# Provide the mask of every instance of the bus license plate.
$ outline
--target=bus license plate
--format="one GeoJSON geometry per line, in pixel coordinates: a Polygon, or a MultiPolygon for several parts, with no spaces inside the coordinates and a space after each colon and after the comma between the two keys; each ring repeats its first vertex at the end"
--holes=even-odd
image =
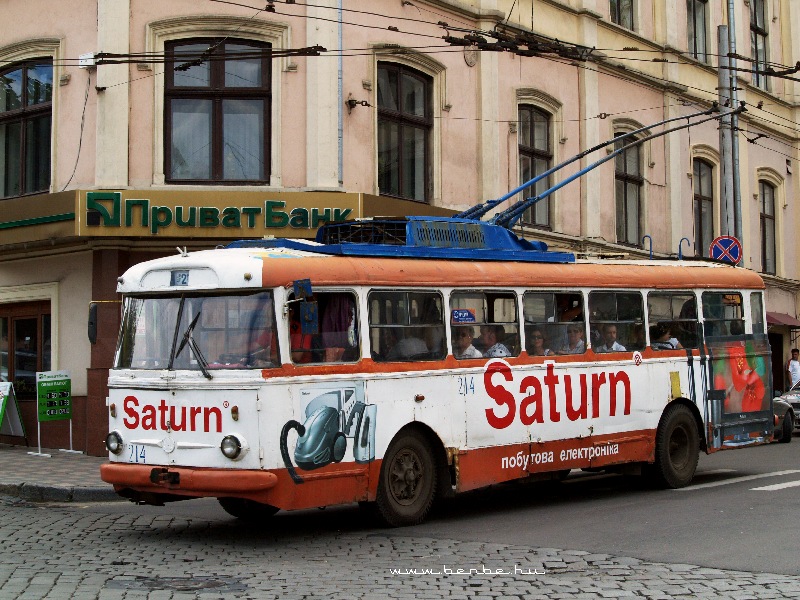
{"type": "Polygon", "coordinates": [[[135,463],[146,464],[146,450],[145,446],[141,445],[133,444],[129,445],[128,461],[131,463],[135,463]]]}

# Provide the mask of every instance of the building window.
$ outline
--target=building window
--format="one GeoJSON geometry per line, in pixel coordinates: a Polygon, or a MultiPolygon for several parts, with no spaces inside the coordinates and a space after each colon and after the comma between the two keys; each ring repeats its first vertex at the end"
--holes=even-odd
{"type": "Polygon", "coordinates": [[[706,15],[707,5],[707,0],[687,0],[687,16],[688,46],[689,54],[693,57],[703,62],[707,61],[706,15]]]}
{"type": "Polygon", "coordinates": [[[693,159],[694,213],[695,255],[708,257],[709,248],[713,238],[713,165],[701,159],[693,159]]]}
{"type": "Polygon", "coordinates": [[[53,76],[52,60],[48,58],[31,60],[0,70],[0,198],[12,197],[48,191],[50,184],[50,170],[53,76]]]}
{"type": "Polygon", "coordinates": [[[193,183],[268,184],[269,178],[271,91],[271,45],[264,43],[229,39],[223,41],[210,39],[166,43],[167,67],[165,71],[165,172],[167,182],[193,183]]]}
{"type": "MultiPolygon", "coordinates": [[[[616,226],[617,242],[625,244],[640,246],[641,216],[641,192],[644,179],[641,174],[640,159],[640,146],[633,146],[616,156],[615,179],[616,214],[616,226]]],[[[632,139],[616,140],[615,151],[634,141],[632,139]]]]}
{"type": "Polygon", "coordinates": [[[51,318],[49,301],[0,305],[0,381],[9,381],[13,383],[17,398],[21,400],[32,400],[36,398],[36,371],[51,371],[51,318]]]}
{"type": "Polygon", "coordinates": [[[432,78],[405,66],[391,63],[378,63],[378,185],[381,194],[399,197],[422,202],[429,202],[431,182],[431,161],[430,140],[433,127],[432,108],[432,78]]]}
{"type": "Polygon", "coordinates": [[[761,245],[762,264],[761,271],[768,274],[776,274],[776,245],[775,236],[776,232],[775,223],[775,188],[770,184],[764,181],[759,181],[760,213],[761,245]]]}
{"type": "Polygon", "coordinates": [[[768,33],[766,27],[766,9],[764,0],[750,0],[750,29],[752,68],[753,68],[753,84],[765,90],[769,90],[769,82],[767,78],[763,73],[767,67],[767,59],[768,33]]]}
{"type": "Polygon", "coordinates": [[[630,30],[634,30],[634,0],[610,0],[611,21],[630,30]]]}
{"type": "MultiPolygon", "coordinates": [[[[552,159],[550,114],[532,106],[524,105],[519,107],[519,122],[518,126],[520,183],[523,183],[543,173],[552,167],[552,159]]],[[[538,202],[526,210],[522,218],[523,222],[545,228],[551,228],[551,221],[550,198],[538,202]]],[[[522,193],[522,198],[529,198],[541,193],[550,187],[550,178],[548,177],[525,189],[522,193]]]]}

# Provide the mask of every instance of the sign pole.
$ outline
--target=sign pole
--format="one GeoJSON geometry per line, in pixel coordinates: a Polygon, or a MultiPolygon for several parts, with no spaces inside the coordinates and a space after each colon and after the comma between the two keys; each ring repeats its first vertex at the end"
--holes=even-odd
{"type": "Polygon", "coordinates": [[[72,414],[71,381],[69,372],[65,371],[36,372],[37,394],[37,431],[39,439],[39,455],[48,457],[51,455],[41,453],[41,442],[40,423],[50,421],[69,420],[70,449],[60,449],[64,452],[83,453],[72,449],[72,414]]]}

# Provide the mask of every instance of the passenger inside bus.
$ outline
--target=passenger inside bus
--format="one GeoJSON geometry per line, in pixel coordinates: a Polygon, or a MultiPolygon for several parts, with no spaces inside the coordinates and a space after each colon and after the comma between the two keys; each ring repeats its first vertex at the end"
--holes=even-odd
{"type": "Polygon", "coordinates": [[[626,351],[625,347],[617,341],[618,330],[616,324],[612,323],[605,323],[602,327],[602,333],[603,343],[596,347],[595,346],[595,351],[600,353],[613,352],[621,352],[626,351]]]}
{"type": "Polygon", "coordinates": [[[683,348],[677,338],[673,337],[668,324],[662,323],[651,325],[650,330],[651,347],[655,350],[670,350],[683,348]]]}
{"type": "Polygon", "coordinates": [[[486,347],[484,353],[484,357],[504,357],[513,356],[508,347],[501,341],[505,336],[505,328],[501,325],[497,324],[484,325],[480,326],[482,345],[486,347]]]}
{"type": "Polygon", "coordinates": [[[466,359],[482,358],[483,354],[476,348],[472,344],[474,333],[473,327],[465,325],[453,327],[452,333],[453,337],[452,344],[454,358],[461,360],[466,359]]]}
{"type": "Polygon", "coordinates": [[[406,360],[418,358],[426,358],[429,352],[428,346],[422,338],[420,334],[420,328],[414,327],[400,327],[398,328],[390,328],[388,341],[390,348],[385,355],[386,360],[406,360]]]}
{"type": "Polygon", "coordinates": [[[568,343],[558,351],[561,354],[581,354],[585,352],[586,348],[585,342],[583,338],[584,336],[583,326],[576,324],[570,324],[567,328],[568,343]]]}
{"type": "Polygon", "coordinates": [[[547,343],[543,332],[540,328],[534,327],[526,334],[527,350],[528,354],[534,356],[547,356],[551,354],[551,350],[547,347],[547,343]]]}
{"type": "Polygon", "coordinates": [[[303,364],[315,362],[312,348],[313,342],[313,336],[310,334],[303,334],[299,314],[299,310],[297,310],[290,303],[289,308],[290,334],[290,342],[291,358],[294,363],[303,364]]]}

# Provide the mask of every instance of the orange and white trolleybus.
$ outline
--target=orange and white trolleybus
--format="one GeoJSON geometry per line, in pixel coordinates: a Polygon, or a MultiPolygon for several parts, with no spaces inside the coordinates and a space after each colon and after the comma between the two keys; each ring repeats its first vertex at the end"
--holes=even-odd
{"type": "Polygon", "coordinates": [[[509,229],[467,218],[407,218],[327,224],[314,241],[284,240],[241,241],[219,249],[181,254],[137,264],[118,280],[123,299],[123,319],[114,366],[109,376],[109,462],[101,467],[102,478],[124,497],[145,504],[215,496],[226,511],[241,518],[257,518],[277,512],[360,501],[394,526],[421,522],[437,498],[505,481],[533,477],[563,478],[572,468],[641,472],[668,488],[689,485],[700,454],[765,443],[773,433],[771,386],[762,279],[753,271],[700,261],[580,259],[516,237],[509,229]]]}

